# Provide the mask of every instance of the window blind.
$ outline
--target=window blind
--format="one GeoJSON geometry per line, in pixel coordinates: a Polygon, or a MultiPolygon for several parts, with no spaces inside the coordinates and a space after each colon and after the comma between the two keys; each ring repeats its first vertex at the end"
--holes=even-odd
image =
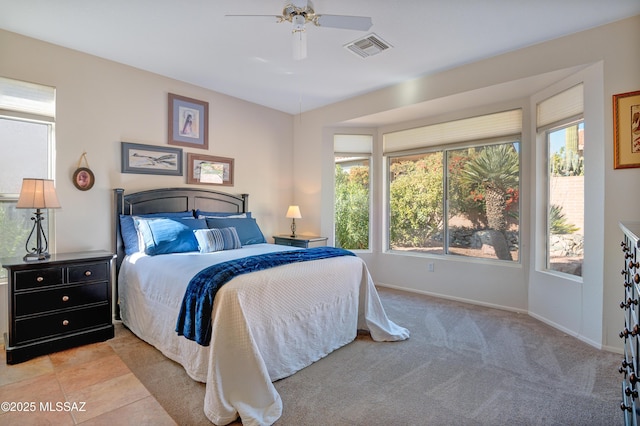
{"type": "Polygon", "coordinates": [[[334,152],[339,153],[368,154],[372,153],[373,137],[370,135],[358,135],[336,134],[334,137],[334,152]]]}
{"type": "Polygon", "coordinates": [[[568,119],[579,118],[583,114],[584,108],[583,84],[581,83],[542,101],[537,104],[537,126],[538,132],[568,119]]]}
{"type": "Polygon", "coordinates": [[[55,88],[16,80],[2,77],[0,77],[0,112],[2,110],[26,114],[34,118],[49,121],[54,121],[55,117],[55,88]]]}
{"type": "Polygon", "coordinates": [[[389,153],[452,143],[487,139],[518,134],[522,133],[522,109],[508,111],[436,124],[427,126],[387,133],[383,135],[383,150],[385,154],[389,153]]]}

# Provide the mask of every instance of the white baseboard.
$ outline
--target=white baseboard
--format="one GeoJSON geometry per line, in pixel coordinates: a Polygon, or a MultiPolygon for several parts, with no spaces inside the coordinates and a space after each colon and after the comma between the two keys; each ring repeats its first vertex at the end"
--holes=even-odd
{"type": "Polygon", "coordinates": [[[482,302],[470,299],[455,297],[438,293],[430,292],[402,287],[383,283],[375,283],[377,286],[396,289],[398,290],[435,297],[443,299],[456,301],[465,303],[487,307],[497,309],[520,313],[528,314],[528,311],[500,305],[482,302]]]}
{"type": "Polygon", "coordinates": [[[537,320],[542,322],[568,335],[580,340],[589,345],[597,349],[617,353],[623,353],[621,349],[616,347],[606,346],[600,344],[560,325],[543,317],[532,313],[526,310],[512,308],[500,305],[480,302],[474,300],[444,295],[437,293],[429,292],[401,287],[393,285],[389,285],[384,283],[376,283],[376,286],[391,288],[403,291],[426,295],[444,299],[450,300],[497,309],[526,314],[537,320]]]}

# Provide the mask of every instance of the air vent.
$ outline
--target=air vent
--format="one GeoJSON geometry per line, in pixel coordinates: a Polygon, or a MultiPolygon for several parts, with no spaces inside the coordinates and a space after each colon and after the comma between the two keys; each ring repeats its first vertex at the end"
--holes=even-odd
{"type": "Polygon", "coordinates": [[[383,40],[378,36],[373,33],[362,38],[347,44],[344,47],[360,57],[365,58],[376,55],[392,47],[391,45],[383,40]]]}

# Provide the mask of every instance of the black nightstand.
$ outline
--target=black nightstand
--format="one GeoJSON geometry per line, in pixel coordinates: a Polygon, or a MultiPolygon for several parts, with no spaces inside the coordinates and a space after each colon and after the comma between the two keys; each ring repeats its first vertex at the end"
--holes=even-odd
{"type": "Polygon", "coordinates": [[[282,245],[293,246],[297,247],[306,248],[318,247],[327,245],[327,237],[309,236],[300,236],[292,237],[289,235],[284,234],[282,235],[273,236],[275,244],[282,245]]]}
{"type": "Polygon", "coordinates": [[[8,272],[8,309],[9,331],[5,336],[6,360],[7,364],[16,364],[37,356],[85,344],[106,340],[114,337],[114,327],[112,321],[112,293],[111,266],[114,254],[103,251],[79,253],[52,254],[50,259],[44,261],[28,262],[20,258],[2,258],[0,262],[8,272]]]}

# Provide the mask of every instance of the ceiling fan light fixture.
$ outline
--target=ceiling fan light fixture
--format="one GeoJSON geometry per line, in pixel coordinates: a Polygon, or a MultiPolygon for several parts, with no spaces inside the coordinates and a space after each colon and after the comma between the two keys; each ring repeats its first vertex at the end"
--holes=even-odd
{"type": "Polygon", "coordinates": [[[304,31],[305,29],[305,17],[302,15],[294,15],[292,18],[293,28],[293,32],[300,31],[304,31]]]}
{"type": "Polygon", "coordinates": [[[304,27],[300,30],[295,29],[295,26],[292,33],[293,60],[301,60],[307,57],[307,39],[306,32],[304,27]]]}

